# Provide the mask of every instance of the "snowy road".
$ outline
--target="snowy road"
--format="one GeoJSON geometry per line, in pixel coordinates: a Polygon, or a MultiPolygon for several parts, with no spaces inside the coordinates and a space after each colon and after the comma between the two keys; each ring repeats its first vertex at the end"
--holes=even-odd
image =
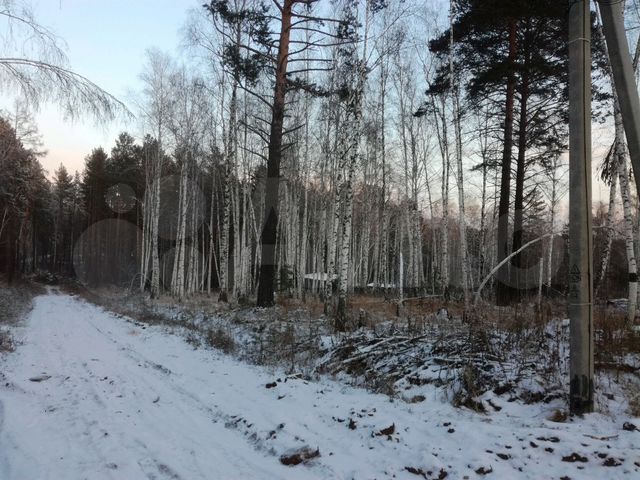
{"type": "Polygon", "coordinates": [[[597,414],[580,423],[558,424],[545,420],[543,411],[525,416],[504,415],[495,419],[455,408],[434,398],[412,405],[329,382],[311,383],[240,363],[231,358],[205,349],[195,350],[179,337],[164,333],[159,327],[143,328],[74,297],[53,293],[37,297],[27,322],[14,333],[22,343],[14,353],[0,358],[0,480],[151,479],[157,480],[311,478],[436,478],[446,472],[447,478],[478,477],[477,470],[491,472],[486,478],[625,478],[638,477],[640,433],[623,431],[609,418],[597,414]],[[321,454],[307,465],[286,466],[279,463],[281,454],[307,445],[321,454]],[[563,462],[562,457],[576,453],[587,461],[563,462]],[[609,456],[621,464],[610,468],[601,465],[609,456]]]}

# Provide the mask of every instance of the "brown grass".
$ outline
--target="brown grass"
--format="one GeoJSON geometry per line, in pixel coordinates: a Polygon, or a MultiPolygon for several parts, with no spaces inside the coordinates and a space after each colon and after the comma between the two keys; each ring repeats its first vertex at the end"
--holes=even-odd
{"type": "Polygon", "coordinates": [[[213,329],[209,329],[206,334],[206,341],[208,345],[214,348],[222,351],[227,354],[233,353],[236,349],[235,341],[232,335],[220,327],[213,329]]]}
{"type": "Polygon", "coordinates": [[[568,415],[566,411],[558,409],[556,409],[547,420],[558,423],[564,423],[568,420],[568,415]]]}
{"type": "Polygon", "coordinates": [[[640,354],[640,333],[634,330],[634,326],[630,323],[626,317],[626,312],[606,306],[602,306],[594,310],[595,351],[596,361],[596,366],[600,365],[603,368],[611,368],[612,365],[619,365],[620,369],[636,368],[632,366],[626,366],[622,361],[627,354],[640,354]]]}
{"type": "Polygon", "coordinates": [[[15,350],[15,342],[12,336],[9,328],[4,328],[5,326],[9,327],[16,324],[26,316],[31,307],[33,298],[38,295],[44,293],[45,289],[40,285],[27,281],[17,281],[9,285],[4,278],[0,276],[0,352],[9,352],[15,350]]]}
{"type": "Polygon", "coordinates": [[[0,330],[0,352],[11,352],[15,350],[15,346],[13,338],[9,332],[4,330],[0,330]]]}
{"type": "Polygon", "coordinates": [[[640,417],[640,392],[636,392],[630,397],[629,402],[629,413],[634,417],[640,417]]]}

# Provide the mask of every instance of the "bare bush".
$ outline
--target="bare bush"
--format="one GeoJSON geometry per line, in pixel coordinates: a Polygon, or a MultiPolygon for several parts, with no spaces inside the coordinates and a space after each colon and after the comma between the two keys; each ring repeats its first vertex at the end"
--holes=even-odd
{"type": "Polygon", "coordinates": [[[218,327],[214,329],[209,329],[206,334],[206,341],[209,346],[222,351],[227,354],[233,353],[236,349],[236,345],[233,336],[226,331],[222,327],[218,327]]]}
{"type": "Polygon", "coordinates": [[[9,331],[4,329],[0,329],[0,352],[12,352],[15,348],[14,341],[12,336],[9,331]]]}
{"type": "Polygon", "coordinates": [[[42,287],[26,282],[22,282],[10,286],[0,283],[0,325],[10,325],[14,324],[24,316],[31,306],[31,303],[34,296],[43,293],[42,287]]]}

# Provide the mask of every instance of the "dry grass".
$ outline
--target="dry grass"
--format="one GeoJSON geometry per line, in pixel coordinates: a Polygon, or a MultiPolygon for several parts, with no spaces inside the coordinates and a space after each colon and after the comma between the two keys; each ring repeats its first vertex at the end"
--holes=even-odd
{"type": "Polygon", "coordinates": [[[313,316],[320,316],[324,310],[324,304],[317,296],[311,295],[307,295],[305,299],[301,299],[279,296],[276,299],[276,304],[284,309],[291,310],[297,309],[302,310],[313,316]]]}
{"type": "MultiPolygon", "coordinates": [[[[466,312],[463,302],[445,301],[441,296],[432,296],[420,298],[406,298],[400,308],[396,299],[370,294],[354,294],[349,296],[347,305],[349,322],[348,326],[352,330],[361,327],[374,328],[382,322],[394,321],[402,324],[406,322],[415,325],[434,323],[436,313],[443,309],[447,310],[447,317],[462,319],[465,323],[469,322],[492,328],[505,329],[510,331],[546,325],[552,318],[566,318],[566,304],[556,300],[543,302],[541,308],[534,304],[523,304],[510,307],[499,307],[486,303],[476,306],[472,304],[466,312]]],[[[308,296],[305,300],[290,298],[279,298],[276,303],[286,310],[299,309],[315,319],[324,313],[324,304],[319,298],[308,296]]]]}
{"type": "Polygon", "coordinates": [[[487,390],[487,386],[478,368],[474,365],[468,365],[463,368],[459,374],[460,385],[454,394],[452,401],[453,405],[459,407],[463,406],[480,413],[484,413],[486,410],[483,404],[475,399],[487,390]]]}
{"type": "Polygon", "coordinates": [[[7,352],[15,350],[15,342],[11,334],[10,327],[18,323],[27,313],[30,310],[33,298],[37,295],[44,293],[44,288],[40,285],[25,281],[17,281],[10,285],[0,276],[0,352],[7,352]]]}
{"type": "Polygon", "coordinates": [[[235,340],[232,335],[221,327],[216,328],[207,330],[206,337],[206,341],[209,346],[222,351],[227,354],[231,354],[235,352],[236,348],[235,340]]]}
{"type": "Polygon", "coordinates": [[[568,420],[569,416],[567,412],[565,410],[557,409],[553,411],[553,412],[548,418],[548,420],[553,422],[560,423],[564,423],[568,420]]]}
{"type": "Polygon", "coordinates": [[[626,311],[603,306],[594,310],[595,354],[596,367],[607,369],[620,369],[630,372],[639,369],[634,365],[629,365],[626,361],[627,355],[640,355],[640,330],[626,319],[626,311]]]}
{"type": "Polygon", "coordinates": [[[40,285],[29,282],[15,282],[9,286],[0,276],[0,325],[10,325],[14,324],[22,318],[30,308],[32,299],[36,296],[45,292],[44,288],[40,285]]]}
{"type": "MultiPolygon", "coordinates": [[[[362,326],[369,327],[373,327],[378,323],[397,317],[397,302],[385,298],[380,296],[363,294],[355,294],[349,296],[347,306],[349,323],[348,327],[357,328],[362,326]]],[[[316,296],[308,295],[304,300],[300,299],[281,297],[276,300],[277,305],[287,310],[301,310],[313,318],[317,318],[324,314],[325,304],[320,298],[316,296]]],[[[331,310],[335,311],[335,306],[336,300],[333,298],[329,306],[331,310]]]]}
{"type": "Polygon", "coordinates": [[[10,352],[15,350],[14,340],[12,336],[9,331],[0,328],[0,353],[5,352],[10,352]]]}
{"type": "Polygon", "coordinates": [[[640,417],[640,391],[636,391],[636,392],[632,394],[629,400],[629,413],[634,417],[640,417]]]}

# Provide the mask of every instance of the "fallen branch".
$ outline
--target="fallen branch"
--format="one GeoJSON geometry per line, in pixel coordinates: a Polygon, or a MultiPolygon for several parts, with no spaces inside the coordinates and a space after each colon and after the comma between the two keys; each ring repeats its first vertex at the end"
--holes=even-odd
{"type": "Polygon", "coordinates": [[[560,233],[557,232],[553,233],[549,233],[541,236],[527,243],[517,250],[513,252],[504,259],[494,267],[484,279],[480,285],[476,293],[475,297],[474,304],[477,304],[480,298],[481,292],[484,287],[491,277],[503,266],[513,257],[518,254],[525,249],[534,244],[545,238],[560,235],[560,233]]]}

